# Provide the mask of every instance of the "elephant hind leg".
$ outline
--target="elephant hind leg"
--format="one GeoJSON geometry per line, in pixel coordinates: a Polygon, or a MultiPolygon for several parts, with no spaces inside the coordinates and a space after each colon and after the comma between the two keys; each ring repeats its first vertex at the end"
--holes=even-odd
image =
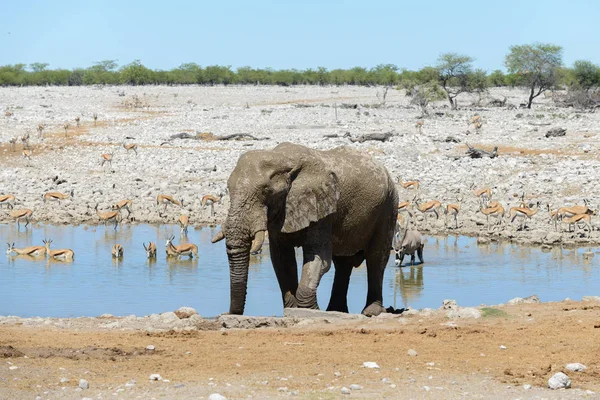
{"type": "Polygon", "coordinates": [[[335,268],[335,275],[330,300],[327,311],[336,311],[348,313],[347,295],[352,269],[359,266],[364,261],[364,252],[362,251],[352,256],[334,256],[333,261],[335,268]]]}
{"type": "Polygon", "coordinates": [[[369,244],[369,247],[366,252],[366,259],[368,283],[368,290],[365,308],[363,309],[362,314],[369,316],[376,316],[382,313],[386,312],[383,306],[383,281],[384,271],[389,259],[390,255],[388,250],[393,233],[394,227],[392,224],[387,231],[384,226],[373,236],[369,244]]]}

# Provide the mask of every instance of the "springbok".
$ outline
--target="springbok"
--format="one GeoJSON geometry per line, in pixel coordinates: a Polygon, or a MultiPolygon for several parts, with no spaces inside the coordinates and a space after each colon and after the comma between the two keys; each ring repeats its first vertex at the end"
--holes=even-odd
{"type": "Polygon", "coordinates": [[[188,232],[189,218],[187,215],[181,215],[178,220],[178,224],[180,225],[181,229],[181,234],[183,235],[185,234],[186,236],[188,232]]]}
{"type": "Polygon", "coordinates": [[[127,199],[117,202],[116,204],[112,205],[112,210],[121,212],[121,210],[127,210],[128,212],[127,218],[129,218],[130,214],[132,214],[131,207],[132,209],[132,200],[127,199]]]}
{"type": "Polygon", "coordinates": [[[78,128],[80,127],[80,118],[78,115],[75,119],[77,129],[78,128]]]}
{"type": "Polygon", "coordinates": [[[533,209],[526,207],[514,207],[510,208],[509,213],[509,217],[511,224],[517,218],[522,218],[521,231],[525,228],[526,219],[531,219],[539,210],[540,202],[538,201],[536,205],[533,209]]]}
{"type": "Polygon", "coordinates": [[[419,198],[415,199],[415,204],[420,212],[426,215],[427,214],[435,214],[436,218],[436,220],[439,219],[439,214],[442,208],[442,204],[438,200],[434,200],[421,204],[419,204],[419,198]]]}
{"type": "Polygon", "coordinates": [[[398,184],[399,184],[405,189],[411,188],[415,190],[418,190],[420,185],[420,182],[417,180],[403,182],[401,177],[398,176],[397,178],[398,184]]]}
{"type": "Polygon", "coordinates": [[[29,209],[21,209],[19,210],[13,210],[10,214],[11,217],[16,219],[17,224],[19,229],[20,229],[20,220],[23,219],[26,221],[25,228],[29,225],[31,217],[33,213],[33,211],[29,209]]]}
{"type": "Polygon", "coordinates": [[[174,235],[173,235],[167,239],[166,244],[166,251],[167,257],[176,257],[178,258],[182,256],[188,256],[192,259],[194,256],[198,257],[198,249],[196,245],[191,243],[176,245],[178,246],[173,245],[172,240],[174,239],[174,235]]]}
{"type": "Polygon", "coordinates": [[[69,136],[68,135],[69,123],[67,122],[65,123],[64,123],[63,127],[65,131],[65,137],[69,136]]]}
{"type": "Polygon", "coordinates": [[[74,257],[74,252],[70,249],[66,249],[50,250],[50,245],[52,242],[52,240],[43,240],[44,243],[46,248],[46,253],[48,254],[49,258],[61,260],[66,261],[72,261],[74,257]]]}
{"type": "Polygon", "coordinates": [[[27,165],[30,165],[31,161],[31,158],[33,153],[32,149],[24,149],[22,152],[22,157],[27,160],[27,165]]]}
{"type": "Polygon", "coordinates": [[[150,241],[147,247],[145,243],[143,243],[143,246],[146,252],[147,256],[147,258],[154,258],[156,257],[156,253],[157,251],[155,243],[151,242],[150,241]]]}
{"type": "Polygon", "coordinates": [[[167,207],[169,204],[178,205],[179,207],[183,207],[183,198],[179,201],[175,200],[172,196],[160,194],[157,197],[156,203],[158,208],[159,208],[159,216],[163,216],[160,212],[160,204],[164,204],[164,208],[163,212],[166,212],[167,207]]]}
{"type": "Polygon", "coordinates": [[[137,151],[138,145],[134,143],[130,144],[126,144],[124,141],[123,146],[124,150],[125,149],[128,154],[130,150],[131,151],[135,151],[134,152],[137,156],[137,151]]]}
{"type": "Polygon", "coordinates": [[[101,214],[98,210],[98,202],[94,208],[97,215],[104,223],[105,227],[110,220],[114,221],[114,228],[116,231],[117,227],[117,226],[120,221],[120,213],[117,211],[110,211],[102,213],[101,214]]]}
{"type": "Polygon", "coordinates": [[[104,166],[105,163],[108,163],[111,168],[112,168],[113,151],[109,153],[105,153],[101,155],[100,165],[101,167],[104,166]]]}
{"type": "Polygon", "coordinates": [[[579,214],[567,218],[562,220],[562,223],[568,224],[569,233],[570,231],[571,233],[571,228],[574,224],[575,227],[579,227],[579,223],[583,223],[585,228],[586,225],[588,229],[588,231],[591,235],[592,230],[591,221],[591,214],[579,214]]]}
{"type": "Polygon", "coordinates": [[[74,190],[70,190],[72,192],[65,194],[58,192],[48,192],[43,195],[42,196],[43,202],[45,203],[48,201],[57,201],[60,206],[60,201],[63,200],[70,198],[72,199],[74,196],[74,190]]]}
{"type": "Polygon", "coordinates": [[[12,209],[14,208],[15,198],[16,197],[12,194],[7,194],[9,195],[0,195],[0,207],[4,205],[7,205],[7,208],[12,209]]]}
{"type": "Polygon", "coordinates": [[[18,138],[14,137],[9,140],[9,141],[11,152],[15,152],[15,148],[17,139],[18,138]]]}
{"type": "Polygon", "coordinates": [[[494,227],[498,226],[502,227],[503,223],[503,219],[505,214],[505,210],[501,204],[495,201],[494,207],[490,207],[484,208],[480,205],[480,212],[486,216],[487,225],[489,233],[490,229],[490,224],[489,217],[491,216],[497,219],[497,221],[494,225],[494,227]]]}
{"type": "Polygon", "coordinates": [[[455,229],[458,229],[457,217],[461,209],[462,203],[463,198],[461,198],[463,197],[457,198],[457,204],[448,204],[445,209],[446,213],[446,226],[447,224],[447,219],[448,215],[450,215],[454,217],[455,225],[455,229]]]}
{"type": "Polygon", "coordinates": [[[210,207],[210,216],[214,218],[214,204],[220,202],[223,196],[222,192],[218,197],[213,195],[208,194],[203,196],[201,200],[201,204],[203,208],[207,205],[211,206],[210,207]]]}
{"type": "Polygon", "coordinates": [[[417,120],[415,126],[416,129],[419,134],[422,134],[422,130],[424,125],[424,120],[417,120]]]}
{"type": "Polygon", "coordinates": [[[116,244],[112,247],[111,251],[112,257],[115,258],[122,258],[123,256],[123,249],[122,245],[118,244],[116,244]]]}
{"type": "MultiPolygon", "coordinates": [[[[480,204],[480,208],[489,208],[490,206],[489,201],[491,200],[492,196],[492,192],[491,188],[487,187],[486,188],[475,190],[473,190],[474,195],[479,198],[480,204]]],[[[471,187],[472,190],[474,186],[474,183],[471,187]]]]}
{"type": "Polygon", "coordinates": [[[8,249],[6,253],[8,255],[14,252],[18,255],[24,255],[28,256],[35,257],[45,256],[46,252],[45,246],[31,246],[24,248],[20,249],[15,247],[14,241],[12,244],[8,243],[8,249]]]}

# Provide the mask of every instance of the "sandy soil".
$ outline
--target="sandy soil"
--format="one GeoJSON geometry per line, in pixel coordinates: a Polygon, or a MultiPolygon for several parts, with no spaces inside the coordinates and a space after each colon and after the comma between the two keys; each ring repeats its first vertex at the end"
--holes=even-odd
{"type": "Polygon", "coordinates": [[[377,317],[325,324],[321,322],[280,329],[226,330],[207,325],[203,331],[150,333],[141,331],[126,332],[89,327],[85,329],[29,327],[18,324],[0,325],[0,356],[4,365],[0,367],[0,398],[29,399],[39,395],[43,398],[205,398],[215,392],[230,398],[274,398],[289,396],[306,399],[330,399],[343,397],[340,388],[361,385],[348,397],[359,398],[541,398],[554,399],[577,398],[597,398],[600,390],[600,364],[598,358],[600,338],[600,302],[565,302],[495,307],[497,313],[478,319],[450,320],[440,313],[377,317]],[[572,389],[555,391],[546,388],[549,377],[560,371],[566,372],[572,380],[572,389]],[[578,361],[588,367],[584,372],[568,372],[564,365],[578,361]],[[87,379],[90,389],[78,389],[79,379],[87,379]],[[377,362],[379,369],[363,368],[365,361],[377,362]],[[150,374],[160,374],[163,381],[149,381],[150,374]],[[154,351],[145,350],[148,345],[156,346],[154,351]],[[416,356],[408,355],[410,348],[417,352],[416,356]],[[135,386],[127,386],[133,379],[135,386]]]}

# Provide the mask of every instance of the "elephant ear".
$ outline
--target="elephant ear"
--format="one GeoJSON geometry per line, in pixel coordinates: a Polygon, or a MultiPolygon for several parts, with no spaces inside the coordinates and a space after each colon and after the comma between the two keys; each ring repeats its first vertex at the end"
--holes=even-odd
{"type": "Polygon", "coordinates": [[[315,222],[335,212],[337,208],[337,203],[339,196],[339,192],[337,176],[326,168],[324,164],[320,164],[309,169],[303,168],[292,181],[290,190],[287,195],[285,211],[285,218],[282,230],[283,233],[291,233],[299,231],[307,227],[313,222],[315,222]]]}

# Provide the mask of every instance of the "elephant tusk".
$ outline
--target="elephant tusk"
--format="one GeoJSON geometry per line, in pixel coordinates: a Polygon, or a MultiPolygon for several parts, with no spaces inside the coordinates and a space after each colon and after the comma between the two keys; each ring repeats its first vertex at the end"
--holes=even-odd
{"type": "Polygon", "coordinates": [[[258,231],[255,235],[254,239],[253,239],[250,251],[250,254],[253,254],[257,252],[261,249],[265,239],[265,231],[258,231]]]}
{"type": "Polygon", "coordinates": [[[225,236],[222,230],[221,230],[212,238],[211,243],[215,243],[220,241],[224,239],[225,237],[225,236]]]}

